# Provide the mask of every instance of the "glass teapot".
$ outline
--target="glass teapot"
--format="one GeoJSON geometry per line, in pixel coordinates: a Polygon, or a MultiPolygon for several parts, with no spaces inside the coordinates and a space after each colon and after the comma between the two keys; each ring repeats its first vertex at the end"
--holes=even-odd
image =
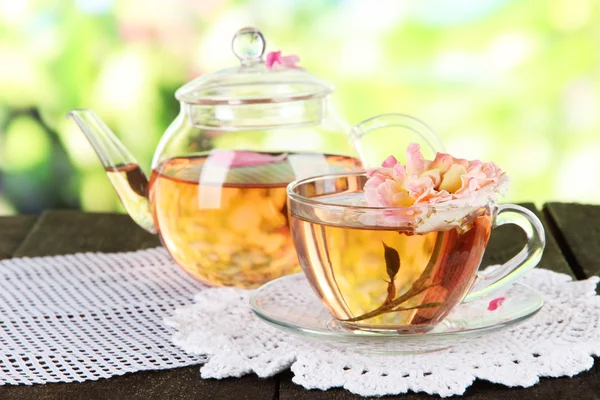
{"type": "Polygon", "coordinates": [[[378,163],[386,157],[372,157],[373,163],[369,162],[369,150],[363,139],[368,133],[394,126],[402,131],[393,140],[417,141],[434,151],[441,150],[441,145],[433,132],[419,121],[400,114],[387,114],[372,118],[353,127],[334,113],[331,104],[332,87],[305,70],[294,65],[266,63],[263,59],[265,44],[264,36],[255,28],[243,28],[234,35],[232,48],[242,65],[202,76],[184,85],[175,94],[181,105],[180,113],[168,128],[155,151],[149,180],[131,154],[92,110],[74,110],[69,113],[83,132],[97,153],[126,210],[137,223],[149,232],[157,233],[175,261],[190,274],[205,284],[234,286],[250,288],[286,274],[299,271],[299,265],[288,225],[286,202],[286,185],[292,181],[309,176],[361,169],[378,163]]]}

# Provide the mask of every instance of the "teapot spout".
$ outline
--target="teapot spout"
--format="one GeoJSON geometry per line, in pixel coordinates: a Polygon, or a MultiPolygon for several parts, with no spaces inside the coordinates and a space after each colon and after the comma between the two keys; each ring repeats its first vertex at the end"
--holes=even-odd
{"type": "Polygon", "coordinates": [[[74,120],[89,141],[99,158],[124,207],[135,222],[150,233],[157,233],[153,221],[149,198],[149,184],[146,176],[139,166],[137,161],[113,133],[92,110],[71,110],[67,116],[74,120]]]}

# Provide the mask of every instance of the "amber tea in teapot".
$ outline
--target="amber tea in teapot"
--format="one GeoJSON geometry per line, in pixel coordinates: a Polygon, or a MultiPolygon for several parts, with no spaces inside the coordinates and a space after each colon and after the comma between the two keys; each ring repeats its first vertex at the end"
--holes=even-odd
{"type": "Polygon", "coordinates": [[[317,158],[326,163],[331,171],[350,171],[359,168],[361,162],[351,157],[291,153],[293,154],[264,154],[274,161],[258,165],[230,167],[224,174],[214,171],[224,167],[210,165],[210,157],[176,158],[170,160],[153,170],[150,181],[150,191],[155,219],[159,225],[162,239],[174,259],[190,273],[201,280],[223,285],[254,286],[287,273],[299,272],[300,268],[289,229],[286,202],[286,185],[296,177],[289,160],[315,163],[317,158]],[[204,177],[203,171],[214,169],[204,177]],[[223,176],[223,183],[217,180],[223,176]]]}
{"type": "Polygon", "coordinates": [[[135,164],[107,171],[109,175],[120,174],[130,185],[130,195],[135,198],[148,189],[155,222],[160,228],[161,240],[177,263],[202,282],[222,285],[252,287],[282,275],[300,271],[299,265],[288,225],[286,185],[297,176],[293,168],[305,170],[309,165],[326,165],[327,170],[340,172],[356,170],[361,166],[360,160],[351,157],[302,153],[265,153],[218,151],[209,156],[174,158],[161,164],[153,170],[148,185],[135,164]],[[236,160],[250,158],[245,164],[236,160]]]}

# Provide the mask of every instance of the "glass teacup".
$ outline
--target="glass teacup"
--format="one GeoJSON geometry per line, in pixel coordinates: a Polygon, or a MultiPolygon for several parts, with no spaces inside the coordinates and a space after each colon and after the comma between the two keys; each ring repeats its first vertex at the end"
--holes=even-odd
{"type": "Polygon", "coordinates": [[[377,332],[393,330],[403,333],[420,333],[428,331],[445,318],[457,304],[478,299],[513,281],[538,264],[544,248],[545,236],[541,222],[533,213],[517,205],[498,205],[484,194],[467,202],[450,202],[418,207],[396,208],[368,207],[362,189],[368,178],[364,172],[313,177],[291,183],[287,189],[292,234],[301,266],[313,290],[338,322],[348,329],[377,332]],[[480,272],[479,268],[492,229],[503,224],[515,224],[525,231],[527,238],[526,246],[508,262],[490,272],[480,272]]]}

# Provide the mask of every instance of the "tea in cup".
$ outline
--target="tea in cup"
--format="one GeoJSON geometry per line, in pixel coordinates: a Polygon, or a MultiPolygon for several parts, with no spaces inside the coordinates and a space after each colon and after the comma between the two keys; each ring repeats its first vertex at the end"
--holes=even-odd
{"type": "Polygon", "coordinates": [[[287,188],[292,235],[302,269],[315,293],[338,322],[347,329],[373,332],[394,330],[404,333],[420,333],[428,331],[445,318],[457,304],[477,299],[513,281],[535,266],[540,260],[545,240],[543,228],[538,218],[528,210],[516,205],[496,205],[495,194],[505,186],[507,177],[498,169],[491,174],[480,169],[483,163],[471,165],[464,159],[465,168],[443,167],[439,171],[429,172],[436,166],[435,161],[427,161],[416,168],[408,161],[406,166],[386,160],[390,166],[380,170],[319,176],[293,182],[287,188]],[[479,272],[482,258],[493,228],[508,223],[517,224],[527,234],[527,245],[514,258],[490,272],[479,272]],[[426,189],[419,193],[419,183],[411,180],[419,178],[426,189]],[[422,178],[434,175],[431,185],[422,178]],[[404,206],[395,205],[394,201],[408,204],[404,206]]]}

